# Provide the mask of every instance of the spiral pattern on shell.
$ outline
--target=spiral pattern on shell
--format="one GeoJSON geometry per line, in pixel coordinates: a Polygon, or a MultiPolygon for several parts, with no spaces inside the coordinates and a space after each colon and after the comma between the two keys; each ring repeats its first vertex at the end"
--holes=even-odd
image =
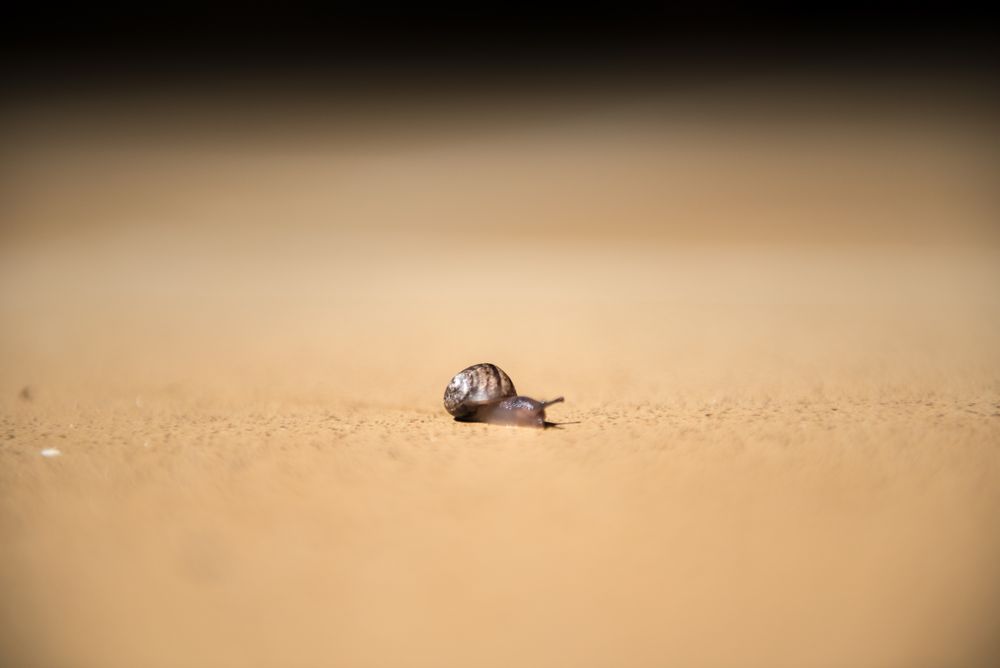
{"type": "Polygon", "coordinates": [[[444,395],[444,405],[447,411],[455,417],[460,418],[471,415],[480,407],[498,402],[506,398],[516,396],[514,385],[508,375],[494,364],[481,363],[469,367],[455,375],[446,388],[444,395]]]}

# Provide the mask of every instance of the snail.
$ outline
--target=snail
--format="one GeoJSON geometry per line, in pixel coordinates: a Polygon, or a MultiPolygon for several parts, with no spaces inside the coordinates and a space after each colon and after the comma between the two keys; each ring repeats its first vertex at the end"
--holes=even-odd
{"type": "Polygon", "coordinates": [[[446,388],[444,395],[444,405],[447,411],[458,420],[543,428],[550,425],[545,420],[545,408],[555,403],[564,401],[563,396],[546,402],[518,395],[509,376],[497,366],[489,363],[481,363],[469,367],[455,375],[446,388]]]}

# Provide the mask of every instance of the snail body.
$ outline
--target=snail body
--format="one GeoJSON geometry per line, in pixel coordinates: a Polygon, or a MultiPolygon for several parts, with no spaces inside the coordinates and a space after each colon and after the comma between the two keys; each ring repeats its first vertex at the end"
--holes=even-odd
{"type": "Polygon", "coordinates": [[[545,408],[552,404],[564,401],[563,396],[549,401],[538,401],[529,397],[521,396],[514,396],[480,408],[477,413],[480,421],[495,424],[536,427],[546,427],[545,408]]]}
{"type": "Polygon", "coordinates": [[[444,396],[444,405],[447,411],[458,420],[521,426],[546,427],[545,407],[565,400],[561,397],[548,401],[541,401],[518,395],[511,379],[503,370],[493,364],[482,363],[471,366],[456,374],[446,388],[444,396]]]}

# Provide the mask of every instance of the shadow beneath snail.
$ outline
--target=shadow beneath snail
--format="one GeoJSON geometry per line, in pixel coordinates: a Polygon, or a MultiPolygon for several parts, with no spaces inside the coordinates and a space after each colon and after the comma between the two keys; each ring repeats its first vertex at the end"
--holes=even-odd
{"type": "Polygon", "coordinates": [[[546,421],[543,425],[543,429],[556,428],[560,429],[566,425],[570,425],[581,424],[582,421],[554,422],[550,422],[546,421]]]}
{"type": "Polygon", "coordinates": [[[497,424],[503,426],[523,426],[536,428],[549,429],[555,428],[560,429],[567,425],[572,425],[581,424],[583,421],[576,421],[556,422],[544,421],[540,424],[521,424],[506,422],[489,421],[478,419],[474,417],[455,417],[452,421],[460,423],[478,423],[497,424]]]}

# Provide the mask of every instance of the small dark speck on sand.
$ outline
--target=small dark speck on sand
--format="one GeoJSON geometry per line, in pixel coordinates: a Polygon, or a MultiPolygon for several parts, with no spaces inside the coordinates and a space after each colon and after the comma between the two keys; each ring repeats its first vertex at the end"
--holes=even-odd
{"type": "Polygon", "coordinates": [[[21,390],[19,393],[19,398],[25,401],[31,401],[34,397],[33,392],[30,386],[26,385],[21,390]]]}

